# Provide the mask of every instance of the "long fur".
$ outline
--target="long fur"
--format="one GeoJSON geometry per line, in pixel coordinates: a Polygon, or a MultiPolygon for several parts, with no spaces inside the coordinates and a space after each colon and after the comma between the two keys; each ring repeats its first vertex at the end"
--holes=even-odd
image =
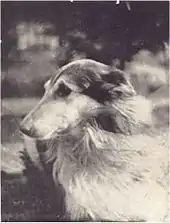
{"type": "MultiPolygon", "coordinates": [[[[54,132],[46,142],[47,151],[43,152],[46,163],[52,163],[52,173],[55,184],[63,187],[65,194],[65,201],[66,209],[69,219],[74,220],[82,220],[86,219],[96,221],[106,220],[111,221],[136,221],[140,220],[149,221],[165,221],[167,217],[167,196],[168,192],[167,187],[168,182],[167,177],[168,155],[166,142],[168,137],[165,131],[164,140],[161,134],[155,133],[155,130],[152,118],[152,107],[151,102],[144,97],[133,94],[133,90],[127,82],[121,90],[124,94],[119,96],[115,93],[114,88],[111,82],[115,82],[116,78],[111,80],[100,81],[96,74],[96,80],[90,79],[93,84],[97,79],[97,84],[93,85],[93,89],[101,92],[110,98],[105,97],[103,102],[94,102],[97,106],[92,108],[90,99],[92,91],[88,91],[88,97],[85,97],[90,108],[89,111],[80,112],[78,122],[72,124],[62,132],[54,132]]],[[[74,68],[72,74],[74,78],[80,71],[84,72],[86,61],[89,69],[91,63],[93,68],[97,73],[103,69],[103,73],[108,73],[107,66],[88,60],[75,62],[61,69],[61,73],[52,80],[52,82],[64,73],[69,73],[72,66],[77,64],[78,68],[74,68]]],[[[74,100],[81,104],[81,96],[79,102],[76,96],[74,100]]],[[[89,86],[89,82],[84,81],[85,87],[89,86]]],[[[122,73],[118,71],[118,76],[122,73]]],[[[93,99],[98,95],[93,95],[93,99]]],[[[77,84],[80,84],[76,78],[77,84]]],[[[116,88],[119,89],[120,85],[116,88]]]]}
{"type": "MultiPolygon", "coordinates": [[[[147,100],[139,96],[137,96],[127,102],[123,107],[120,102],[118,107],[114,105],[112,111],[109,105],[107,112],[106,106],[103,110],[110,115],[114,115],[114,120],[118,126],[117,133],[113,133],[103,130],[95,118],[91,121],[85,124],[84,133],[79,132],[78,136],[75,128],[59,138],[50,140],[47,147],[46,156],[49,161],[53,160],[53,177],[56,183],[60,183],[63,186],[66,193],[66,205],[69,216],[72,220],[83,219],[89,216],[91,220],[98,221],[103,219],[121,221],[143,220],[152,221],[164,220],[166,213],[167,185],[166,177],[167,155],[167,151],[161,148],[157,139],[152,137],[151,116],[151,106],[147,100]],[[141,112],[138,105],[147,108],[141,112]],[[115,110],[118,112],[116,119],[115,117],[115,110]],[[146,135],[147,128],[150,134],[146,135]]],[[[82,125],[80,129],[84,129],[82,125]]]]}

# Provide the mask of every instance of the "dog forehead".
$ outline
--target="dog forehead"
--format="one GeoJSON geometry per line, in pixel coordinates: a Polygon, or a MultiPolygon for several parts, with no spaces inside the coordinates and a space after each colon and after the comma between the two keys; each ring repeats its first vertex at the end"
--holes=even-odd
{"type": "Polygon", "coordinates": [[[97,72],[104,73],[102,74],[108,73],[109,68],[110,66],[104,64],[93,60],[87,59],[80,59],[82,60],[77,60],[70,63],[62,67],[61,70],[62,74],[64,72],[65,74],[65,72],[69,74],[70,71],[70,74],[74,74],[72,72],[77,71],[81,72],[78,74],[81,75],[83,71],[90,70],[94,70],[92,71],[97,72]]]}
{"type": "Polygon", "coordinates": [[[87,76],[90,74],[92,74],[99,77],[102,75],[108,74],[110,69],[110,66],[104,64],[93,60],[87,59],[83,59],[75,61],[74,61],[64,66],[59,69],[56,75],[51,78],[51,83],[54,84],[60,79],[75,79],[83,76],[87,76]]]}

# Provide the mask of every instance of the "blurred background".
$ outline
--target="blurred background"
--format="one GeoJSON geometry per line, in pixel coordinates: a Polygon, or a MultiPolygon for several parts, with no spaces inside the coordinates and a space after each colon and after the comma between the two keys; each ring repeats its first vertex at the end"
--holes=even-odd
{"type": "Polygon", "coordinates": [[[136,90],[141,94],[152,99],[155,105],[155,109],[158,119],[158,123],[164,125],[168,123],[168,115],[169,109],[168,104],[169,60],[169,1],[138,1],[128,2],[122,1],[117,5],[115,1],[105,2],[83,2],[37,1],[1,1],[2,12],[1,43],[1,99],[1,140],[2,144],[1,157],[2,185],[2,217],[3,221],[21,221],[28,220],[27,216],[34,216],[36,201],[32,201],[27,193],[27,188],[23,188],[24,181],[20,184],[20,175],[23,169],[23,164],[19,158],[19,152],[23,147],[23,143],[18,133],[18,123],[37,102],[44,92],[43,85],[48,78],[55,74],[58,68],[71,61],[82,58],[87,58],[96,60],[100,62],[115,66],[130,73],[132,81],[136,90]]]}

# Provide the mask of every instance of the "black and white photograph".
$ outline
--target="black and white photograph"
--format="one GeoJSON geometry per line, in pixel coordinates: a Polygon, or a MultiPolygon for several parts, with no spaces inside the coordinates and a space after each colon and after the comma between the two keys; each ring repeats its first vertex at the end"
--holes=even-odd
{"type": "Polygon", "coordinates": [[[69,1],[1,1],[1,222],[161,222],[169,222],[169,113],[169,1],[84,1],[73,0],[69,1]]]}

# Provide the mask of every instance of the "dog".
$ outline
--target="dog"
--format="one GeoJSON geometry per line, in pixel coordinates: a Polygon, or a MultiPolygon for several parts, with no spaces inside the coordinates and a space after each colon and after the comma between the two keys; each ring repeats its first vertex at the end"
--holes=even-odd
{"type": "Polygon", "coordinates": [[[25,135],[35,140],[42,141],[46,143],[46,150],[43,152],[45,163],[51,163],[51,173],[56,186],[61,185],[65,194],[64,200],[66,208],[67,215],[71,221],[78,221],[85,219],[92,221],[147,221],[160,222],[167,219],[168,203],[167,199],[168,189],[167,168],[168,164],[167,133],[163,134],[155,128],[152,113],[152,103],[146,98],[137,94],[130,81],[129,75],[122,71],[113,67],[88,59],[82,59],[71,62],[60,68],[55,75],[44,84],[45,90],[44,95],[38,104],[22,121],[20,127],[20,131],[25,135]]]}

